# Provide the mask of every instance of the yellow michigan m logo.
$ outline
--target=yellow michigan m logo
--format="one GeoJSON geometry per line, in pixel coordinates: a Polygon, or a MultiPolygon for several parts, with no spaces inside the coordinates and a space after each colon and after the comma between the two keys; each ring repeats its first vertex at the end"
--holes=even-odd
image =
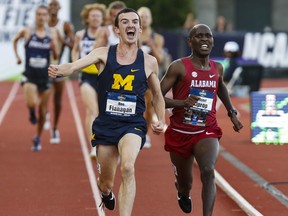
{"type": "Polygon", "coordinates": [[[114,74],[113,77],[114,78],[114,82],[112,86],[112,89],[117,89],[117,90],[121,88],[122,87],[124,87],[124,90],[131,91],[133,90],[133,86],[132,83],[135,77],[134,75],[129,75],[125,77],[125,78],[124,80],[120,74],[114,74]]]}

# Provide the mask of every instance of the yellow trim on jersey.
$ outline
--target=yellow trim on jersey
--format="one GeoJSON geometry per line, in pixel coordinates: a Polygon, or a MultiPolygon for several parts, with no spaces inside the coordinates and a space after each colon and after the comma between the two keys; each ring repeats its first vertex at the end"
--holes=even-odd
{"type": "Polygon", "coordinates": [[[98,74],[98,70],[95,64],[92,64],[82,69],[82,72],[90,74],[98,74]]]}

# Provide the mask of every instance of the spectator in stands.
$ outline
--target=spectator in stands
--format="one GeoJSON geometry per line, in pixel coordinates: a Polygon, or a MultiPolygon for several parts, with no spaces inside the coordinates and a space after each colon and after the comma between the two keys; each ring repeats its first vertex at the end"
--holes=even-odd
{"type": "Polygon", "coordinates": [[[223,16],[218,16],[216,20],[216,23],[214,28],[214,32],[220,32],[220,33],[224,32],[231,31],[231,26],[229,22],[227,22],[226,18],[223,16]]]}
{"type": "Polygon", "coordinates": [[[238,43],[234,41],[229,41],[225,43],[224,48],[224,57],[226,58],[225,61],[227,62],[227,66],[225,67],[224,76],[223,78],[225,83],[228,83],[231,79],[235,70],[239,65],[238,64],[238,57],[240,56],[239,47],[238,43]]]}
{"type": "Polygon", "coordinates": [[[183,28],[187,31],[188,31],[194,26],[199,23],[198,19],[195,18],[193,14],[194,13],[188,13],[186,17],[185,21],[183,25],[183,28]]]}

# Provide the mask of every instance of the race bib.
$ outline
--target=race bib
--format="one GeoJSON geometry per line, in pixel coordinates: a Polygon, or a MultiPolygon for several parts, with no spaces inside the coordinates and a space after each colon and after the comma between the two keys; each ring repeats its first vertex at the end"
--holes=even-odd
{"type": "Polygon", "coordinates": [[[47,60],[46,58],[36,57],[30,57],[29,60],[29,65],[34,68],[43,68],[47,67],[47,60]]]}
{"type": "Polygon", "coordinates": [[[107,96],[106,109],[106,113],[110,115],[125,116],[125,117],[130,116],[136,115],[136,107],[137,97],[138,96],[134,95],[121,94],[113,92],[108,92],[107,96]]]}
{"type": "Polygon", "coordinates": [[[192,88],[190,90],[190,95],[194,95],[200,97],[200,98],[195,105],[192,106],[194,110],[195,109],[204,112],[209,113],[212,109],[212,107],[214,96],[213,92],[206,90],[204,90],[192,88]]]}
{"type": "Polygon", "coordinates": [[[206,90],[191,88],[189,94],[190,95],[194,95],[199,97],[199,99],[196,104],[192,105],[194,106],[187,107],[184,113],[184,116],[183,123],[198,126],[205,126],[206,124],[206,116],[210,111],[211,113],[214,97],[214,93],[210,91],[206,90]]]}

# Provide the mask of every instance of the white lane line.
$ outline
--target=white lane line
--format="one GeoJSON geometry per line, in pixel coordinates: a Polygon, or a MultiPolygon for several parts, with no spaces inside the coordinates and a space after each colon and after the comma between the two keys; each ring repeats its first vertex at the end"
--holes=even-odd
{"type": "Polygon", "coordinates": [[[241,209],[250,216],[263,216],[263,214],[262,214],[258,211],[246,200],[224,179],[215,169],[215,177],[217,186],[221,188],[232,200],[234,200],[241,209]]]}
{"type": "Polygon", "coordinates": [[[105,216],[105,213],[99,206],[101,202],[100,194],[99,190],[97,186],[95,174],[92,164],[87,145],[87,143],[84,130],[82,125],[78,107],[76,101],[74,91],[70,80],[66,82],[66,87],[70,104],[75,122],[80,143],[80,144],[84,158],[85,163],[91,187],[93,194],[94,199],[98,214],[98,216],[105,216]]]}
{"type": "MultiPolygon", "coordinates": [[[[241,209],[250,216],[264,216],[259,212],[246,200],[224,179],[216,169],[215,170],[215,175],[216,185],[222,189],[232,200],[234,200],[241,209]]],[[[218,111],[222,103],[222,101],[218,98],[217,97],[216,110],[218,111]]],[[[232,162],[230,161],[229,161],[230,163],[232,162]]],[[[232,164],[235,166],[233,163],[232,164]]]]}
{"type": "Polygon", "coordinates": [[[5,102],[4,103],[4,104],[1,110],[0,111],[0,127],[2,123],[4,118],[10,107],[13,101],[14,100],[20,85],[19,81],[15,81],[13,85],[5,102]]]}
{"type": "Polygon", "coordinates": [[[220,147],[220,152],[221,156],[234,166],[236,168],[239,170],[252,180],[258,185],[262,188],[263,188],[272,196],[280,202],[287,207],[288,207],[288,197],[276,188],[261,176],[259,175],[247,166],[234,156],[223,148],[224,147],[220,147]]]}

